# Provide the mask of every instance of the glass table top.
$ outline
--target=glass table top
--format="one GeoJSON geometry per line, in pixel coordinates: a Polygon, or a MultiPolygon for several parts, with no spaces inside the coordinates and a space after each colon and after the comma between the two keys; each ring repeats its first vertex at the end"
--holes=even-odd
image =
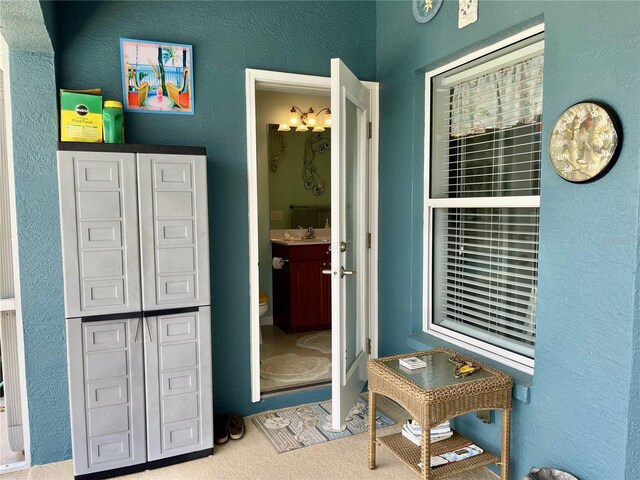
{"type": "Polygon", "coordinates": [[[385,366],[423,388],[428,389],[449,386],[489,378],[495,378],[494,374],[481,367],[481,368],[470,375],[460,378],[454,378],[455,366],[448,359],[452,356],[446,352],[439,352],[427,355],[414,355],[427,363],[426,367],[411,370],[401,366],[398,359],[391,360],[384,362],[385,366]]]}

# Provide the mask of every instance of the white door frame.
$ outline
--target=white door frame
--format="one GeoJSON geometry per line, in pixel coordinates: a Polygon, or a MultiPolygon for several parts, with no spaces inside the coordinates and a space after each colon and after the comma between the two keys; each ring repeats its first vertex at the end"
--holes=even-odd
{"type": "Polygon", "coordinates": [[[9,202],[11,222],[11,228],[14,292],[14,305],[17,335],[18,353],[18,367],[20,379],[22,422],[25,461],[0,467],[0,474],[26,469],[31,465],[29,416],[27,396],[24,339],[21,309],[21,303],[19,269],[19,259],[15,194],[15,183],[13,155],[11,103],[10,88],[9,49],[3,37],[0,35],[1,66],[5,90],[4,97],[4,126],[6,138],[6,151],[8,163],[9,202]]]}
{"type": "MultiPolygon", "coordinates": [[[[258,86],[287,89],[298,89],[330,91],[330,77],[324,77],[251,69],[246,69],[247,166],[248,173],[249,239],[250,362],[251,374],[251,402],[260,402],[260,345],[259,302],[259,277],[257,171],[256,91],[258,86]]],[[[379,87],[377,82],[362,82],[371,92],[371,116],[372,128],[369,187],[370,219],[369,231],[371,236],[369,299],[371,304],[369,326],[371,345],[371,358],[376,358],[378,354],[378,157],[379,87]]]]}

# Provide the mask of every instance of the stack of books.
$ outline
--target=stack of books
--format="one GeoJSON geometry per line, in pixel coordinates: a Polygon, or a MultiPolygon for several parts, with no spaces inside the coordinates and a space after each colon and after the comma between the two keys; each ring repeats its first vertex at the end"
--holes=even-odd
{"type": "Polygon", "coordinates": [[[425,361],[417,357],[406,357],[399,359],[399,365],[405,368],[412,370],[420,368],[423,368],[427,365],[425,361]]]}
{"type": "MultiPolygon", "coordinates": [[[[416,445],[420,446],[421,443],[422,427],[412,419],[409,419],[402,428],[402,435],[416,445]]],[[[444,422],[431,429],[430,435],[431,443],[434,443],[449,438],[453,435],[453,431],[451,430],[449,421],[444,422]]]]}

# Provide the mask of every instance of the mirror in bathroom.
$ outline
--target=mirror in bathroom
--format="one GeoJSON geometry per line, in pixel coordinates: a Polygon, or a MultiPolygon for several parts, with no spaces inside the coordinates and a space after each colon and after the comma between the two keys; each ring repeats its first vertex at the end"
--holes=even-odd
{"type": "Polygon", "coordinates": [[[268,170],[270,230],[304,227],[323,228],[327,226],[331,216],[330,204],[331,200],[330,137],[330,129],[322,132],[279,131],[277,124],[268,124],[268,152],[269,166],[268,170]]]}

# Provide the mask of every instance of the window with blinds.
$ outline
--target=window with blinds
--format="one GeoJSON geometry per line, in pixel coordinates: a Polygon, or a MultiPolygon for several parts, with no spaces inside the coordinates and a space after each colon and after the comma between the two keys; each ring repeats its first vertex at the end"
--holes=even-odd
{"type": "Polygon", "coordinates": [[[462,62],[455,62],[427,75],[427,95],[431,102],[430,107],[428,185],[426,196],[426,236],[429,240],[426,302],[429,331],[475,347],[528,369],[533,367],[535,339],[535,313],[538,271],[538,243],[544,42],[541,33],[462,62]]]}

